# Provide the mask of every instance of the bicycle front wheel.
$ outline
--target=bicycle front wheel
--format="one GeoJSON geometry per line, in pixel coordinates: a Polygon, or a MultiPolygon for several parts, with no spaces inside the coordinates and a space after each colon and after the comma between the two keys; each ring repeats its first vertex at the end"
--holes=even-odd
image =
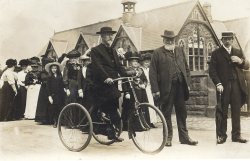
{"type": "Polygon", "coordinates": [[[133,113],[131,113],[129,118],[128,125],[129,138],[133,138],[132,139],[137,148],[144,153],[153,154],[159,153],[165,146],[167,139],[167,127],[165,119],[163,115],[160,110],[156,107],[150,104],[146,103],[141,103],[136,109],[133,113]]]}
{"type": "Polygon", "coordinates": [[[93,128],[92,121],[90,116],[88,112],[82,105],[75,103],[71,103],[64,107],[59,116],[58,123],[58,132],[60,139],[62,143],[68,150],[78,152],[86,148],[90,142],[92,136],[93,128]]]}

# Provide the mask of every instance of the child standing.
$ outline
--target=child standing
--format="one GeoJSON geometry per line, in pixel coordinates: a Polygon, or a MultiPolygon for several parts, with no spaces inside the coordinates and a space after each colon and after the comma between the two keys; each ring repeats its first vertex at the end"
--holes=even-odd
{"type": "Polygon", "coordinates": [[[45,70],[49,73],[49,76],[47,82],[47,88],[48,98],[50,103],[49,110],[50,111],[49,114],[50,121],[53,122],[53,127],[55,128],[57,127],[57,123],[58,117],[64,102],[63,103],[64,97],[64,85],[62,75],[61,73],[62,67],[58,62],[52,62],[54,63],[49,63],[45,66],[45,70]]]}

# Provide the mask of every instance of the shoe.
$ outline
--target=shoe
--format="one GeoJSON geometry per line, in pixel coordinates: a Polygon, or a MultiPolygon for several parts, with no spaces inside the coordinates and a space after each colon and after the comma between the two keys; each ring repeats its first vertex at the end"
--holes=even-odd
{"type": "Polygon", "coordinates": [[[56,121],[53,125],[53,128],[57,128],[57,123],[56,121]]]}
{"type": "Polygon", "coordinates": [[[154,123],[150,123],[150,127],[153,128],[157,128],[157,127],[154,123]]]}
{"type": "Polygon", "coordinates": [[[124,141],[124,139],[119,137],[115,137],[114,141],[115,139],[115,142],[120,142],[124,141]]]}
{"type": "Polygon", "coordinates": [[[172,146],[172,142],[168,140],[165,145],[165,146],[170,147],[172,146]]]}
{"type": "Polygon", "coordinates": [[[240,137],[237,138],[233,138],[232,141],[233,142],[243,143],[247,143],[249,141],[240,137]]]}
{"type": "Polygon", "coordinates": [[[218,137],[217,140],[217,144],[222,144],[226,142],[227,137],[218,137]]]}
{"type": "Polygon", "coordinates": [[[195,141],[189,138],[189,139],[181,142],[181,144],[193,145],[197,145],[198,143],[198,141],[195,141]]]}

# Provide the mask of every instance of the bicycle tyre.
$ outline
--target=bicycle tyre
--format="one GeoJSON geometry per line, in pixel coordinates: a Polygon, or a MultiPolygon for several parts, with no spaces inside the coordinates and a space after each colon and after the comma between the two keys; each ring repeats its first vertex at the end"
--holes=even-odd
{"type": "Polygon", "coordinates": [[[156,127],[150,127],[150,125],[144,126],[147,130],[136,130],[135,125],[136,124],[133,118],[135,117],[135,113],[134,112],[130,114],[128,124],[128,130],[129,138],[131,138],[136,147],[142,152],[148,154],[155,154],[160,152],[165,146],[167,139],[167,125],[164,117],[161,111],[156,107],[148,103],[141,103],[137,106],[135,111],[138,111],[138,116],[143,124],[145,125],[145,118],[141,118],[139,117],[145,116],[142,111],[146,109],[153,111],[157,114],[157,120],[156,127]],[[150,134],[151,131],[153,135],[150,134]]]}
{"type": "Polygon", "coordinates": [[[92,136],[93,130],[93,126],[91,118],[87,110],[81,105],[77,103],[70,103],[64,107],[60,113],[58,120],[58,131],[59,137],[62,143],[68,150],[72,151],[77,152],[81,151],[87,147],[90,142],[92,136]],[[70,135],[69,142],[65,139],[70,135]],[[75,142],[75,147],[74,144],[74,140],[75,142]]]}

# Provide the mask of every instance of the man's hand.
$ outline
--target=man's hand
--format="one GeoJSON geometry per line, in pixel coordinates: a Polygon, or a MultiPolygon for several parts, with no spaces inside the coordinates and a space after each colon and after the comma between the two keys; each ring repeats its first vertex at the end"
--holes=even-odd
{"type": "Polygon", "coordinates": [[[103,82],[110,85],[112,85],[114,83],[112,78],[108,78],[103,82]]]}
{"type": "Polygon", "coordinates": [[[53,100],[51,96],[48,97],[50,103],[53,104],[53,100]]]}
{"type": "Polygon", "coordinates": [[[243,60],[237,56],[231,56],[231,61],[234,63],[242,64],[243,62],[243,60]]]}
{"type": "Polygon", "coordinates": [[[216,86],[217,91],[220,93],[222,93],[224,89],[222,85],[220,84],[216,86]]]}

